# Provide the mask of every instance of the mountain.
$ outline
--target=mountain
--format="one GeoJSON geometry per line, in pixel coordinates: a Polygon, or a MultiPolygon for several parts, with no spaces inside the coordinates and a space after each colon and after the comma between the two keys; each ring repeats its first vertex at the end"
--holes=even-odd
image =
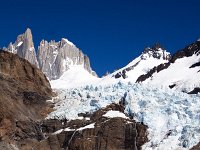
{"type": "Polygon", "coordinates": [[[25,32],[25,33],[18,36],[16,42],[14,44],[10,43],[8,47],[8,48],[4,49],[7,51],[11,52],[15,54],[17,54],[21,57],[24,58],[34,65],[38,67],[38,63],[35,50],[33,42],[31,30],[28,28],[25,32]]]}
{"type": "Polygon", "coordinates": [[[88,72],[94,76],[97,76],[95,72],[91,69],[90,65],[90,61],[88,57],[79,49],[71,42],[64,38],[60,39],[62,40],[58,42],[52,41],[48,42],[44,40],[41,41],[39,46],[37,50],[35,49],[33,42],[32,34],[30,29],[28,28],[25,32],[25,33],[18,36],[16,41],[14,44],[10,43],[8,47],[4,49],[4,50],[17,54],[21,57],[24,58],[34,65],[41,69],[45,74],[48,78],[50,80],[54,80],[60,78],[63,74],[65,72],[69,70],[70,66],[76,65],[80,65],[83,68],[88,72]],[[38,52],[37,54],[36,51],[38,52]]]}
{"type": "Polygon", "coordinates": [[[196,41],[183,49],[175,53],[171,58],[168,63],[162,64],[155,67],[145,74],[140,76],[137,80],[137,82],[139,82],[151,84],[155,86],[160,86],[158,85],[169,87],[174,89],[177,90],[189,93],[196,93],[200,92],[200,45],[200,41],[196,41]]]}
{"type": "Polygon", "coordinates": [[[130,81],[135,82],[139,76],[146,73],[151,69],[154,67],[164,63],[168,62],[171,57],[170,53],[165,50],[166,49],[162,48],[160,44],[155,44],[154,46],[145,48],[141,55],[132,61],[126,66],[118,70],[104,78],[114,78],[118,80],[130,81]]]}
{"type": "MultiPolygon", "coordinates": [[[[13,149],[28,150],[34,148],[40,150],[59,150],[63,149],[74,150],[78,149],[83,150],[108,150],[112,149],[127,150],[136,150],[140,149],[147,150],[180,150],[198,149],[200,141],[199,119],[200,105],[199,103],[200,95],[196,93],[200,91],[199,81],[200,65],[200,42],[199,40],[180,50],[171,56],[160,44],[145,48],[141,55],[132,61],[126,66],[108,75],[101,78],[95,76],[90,66],[89,59],[72,43],[66,39],[62,38],[60,42],[42,40],[38,48],[37,54],[32,53],[31,55],[35,55],[40,70],[36,68],[33,60],[33,66],[26,60],[8,52],[0,52],[0,91],[3,95],[0,98],[0,149],[13,149]],[[49,82],[41,70],[46,74],[51,81],[49,82]],[[52,92],[51,87],[52,87],[55,93],[52,92]]],[[[17,41],[6,50],[17,54],[22,49],[17,49],[17,41]]],[[[30,51],[30,48],[22,51],[30,51]]]]}
{"type": "Polygon", "coordinates": [[[96,73],[91,69],[90,64],[89,58],[71,42],[64,38],[62,38],[61,41],[57,42],[53,41],[48,42],[44,40],[41,41],[39,46],[38,49],[38,59],[39,65],[42,71],[46,74],[49,79],[54,80],[60,78],[63,74],[65,72],[70,69],[70,66],[79,65],[91,74],[95,76],[96,76],[96,73]]]}

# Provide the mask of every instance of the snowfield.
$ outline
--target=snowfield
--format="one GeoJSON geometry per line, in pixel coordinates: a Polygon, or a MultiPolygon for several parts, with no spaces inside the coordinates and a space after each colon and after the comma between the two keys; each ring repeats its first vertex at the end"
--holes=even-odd
{"type": "Polygon", "coordinates": [[[187,92],[193,91],[192,90],[196,87],[200,87],[200,80],[199,82],[200,76],[199,67],[189,68],[194,64],[200,62],[200,55],[197,55],[195,54],[190,57],[186,57],[180,58],[175,61],[175,63],[171,63],[171,64],[168,68],[163,70],[158,73],[152,74],[154,75],[143,83],[149,83],[155,86],[161,85],[163,86],[176,85],[174,88],[176,90],[187,92]]]}
{"type": "Polygon", "coordinates": [[[52,89],[65,89],[74,87],[83,86],[90,83],[95,83],[101,80],[97,77],[91,74],[86,70],[84,69],[83,65],[69,65],[69,70],[65,71],[64,73],[59,79],[50,81],[52,89]]]}
{"type": "MultiPolygon", "coordinates": [[[[178,150],[188,149],[192,147],[197,144],[200,140],[200,105],[199,101],[200,99],[200,95],[190,95],[163,87],[157,88],[147,84],[145,85],[128,82],[119,82],[117,83],[103,84],[82,86],[82,87],[63,89],[57,89],[58,96],[53,99],[55,106],[55,111],[49,114],[48,118],[56,118],[60,119],[64,118],[71,119],[78,119],[78,113],[89,112],[93,112],[112,103],[119,103],[119,101],[123,101],[125,104],[125,111],[128,116],[133,116],[136,121],[146,124],[149,128],[148,129],[148,137],[150,141],[143,146],[144,150],[178,150]]],[[[112,117],[117,116],[125,116],[121,114],[114,112],[109,112],[108,116],[112,117]]]]}

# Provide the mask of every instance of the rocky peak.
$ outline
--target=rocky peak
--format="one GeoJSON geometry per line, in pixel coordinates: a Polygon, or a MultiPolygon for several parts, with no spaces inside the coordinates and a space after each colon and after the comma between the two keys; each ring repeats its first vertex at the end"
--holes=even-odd
{"type": "Polygon", "coordinates": [[[33,42],[31,30],[29,28],[25,31],[26,32],[18,36],[15,43],[13,45],[11,42],[6,50],[13,53],[18,54],[21,58],[25,58],[27,60],[32,64],[38,67],[39,67],[38,64],[37,57],[36,59],[36,54],[33,42]]]}
{"type": "Polygon", "coordinates": [[[25,32],[23,36],[24,38],[24,44],[25,42],[24,47],[25,48],[27,48],[28,49],[34,47],[32,36],[31,30],[28,28],[25,32]],[[26,46],[27,47],[25,47],[25,46],[26,46]]]}
{"type": "Polygon", "coordinates": [[[142,57],[140,58],[145,60],[152,57],[154,58],[166,60],[169,60],[171,57],[170,53],[166,51],[164,47],[163,47],[158,43],[157,43],[151,47],[149,47],[145,48],[141,56],[142,57]]]}
{"type": "Polygon", "coordinates": [[[171,60],[169,61],[173,63],[174,63],[176,59],[182,58],[185,57],[189,57],[193,55],[194,54],[199,55],[200,53],[200,41],[197,41],[193,43],[183,49],[180,50],[173,55],[171,60]]]}
{"type": "Polygon", "coordinates": [[[38,48],[38,59],[40,67],[42,70],[50,80],[58,79],[63,73],[69,69],[71,65],[81,65],[90,73],[94,75],[96,75],[96,73],[91,69],[90,64],[89,58],[85,55],[84,55],[82,51],[76,47],[73,43],[68,40],[64,38],[62,38],[61,41],[57,42],[53,41],[48,42],[44,40],[42,40],[38,48]]]}
{"type": "Polygon", "coordinates": [[[32,64],[36,66],[41,69],[50,80],[57,79],[66,71],[68,70],[70,65],[81,65],[90,73],[96,76],[96,73],[91,69],[90,64],[89,58],[79,49],[71,42],[67,39],[62,37],[61,41],[57,42],[54,39],[49,42],[43,39],[38,47],[38,53],[37,55],[34,46],[32,34],[31,30],[28,28],[24,33],[18,36],[15,43],[14,44],[10,43],[7,48],[4,49],[4,50],[17,54],[22,58],[26,59],[27,60],[32,64]]]}

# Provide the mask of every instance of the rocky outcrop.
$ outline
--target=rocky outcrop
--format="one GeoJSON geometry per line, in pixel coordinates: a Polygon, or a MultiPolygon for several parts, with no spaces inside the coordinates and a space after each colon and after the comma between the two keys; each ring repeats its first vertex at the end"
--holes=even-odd
{"type": "Polygon", "coordinates": [[[53,92],[51,92],[51,88],[50,84],[47,79],[45,75],[35,66],[30,64],[27,60],[20,58],[15,54],[3,51],[0,51],[0,73],[3,79],[4,78],[5,78],[9,80],[16,80],[14,81],[19,82],[23,85],[18,85],[21,86],[25,89],[28,89],[29,91],[36,92],[43,95],[48,95],[53,92]]]}
{"type": "Polygon", "coordinates": [[[111,110],[123,112],[124,110],[123,106],[115,104],[111,104],[105,108],[99,110],[92,114],[79,114],[84,119],[80,120],[74,120],[67,122],[66,120],[62,120],[60,123],[55,120],[48,120],[42,124],[43,130],[47,134],[49,134],[49,138],[43,143],[50,143],[48,150],[58,149],[79,150],[137,150],[141,149],[141,146],[148,141],[147,136],[147,126],[140,123],[138,123],[131,119],[118,117],[110,118],[105,117],[104,114],[111,110]]]}
{"type": "Polygon", "coordinates": [[[38,67],[38,63],[36,55],[36,53],[33,42],[31,30],[28,28],[25,32],[25,33],[18,36],[16,42],[14,44],[10,43],[7,49],[4,50],[11,52],[15,54],[17,54],[22,58],[23,58],[27,60],[32,64],[38,67]]]}
{"type": "Polygon", "coordinates": [[[38,57],[39,65],[41,69],[46,75],[49,79],[57,79],[66,71],[70,68],[70,65],[83,65],[83,69],[84,68],[90,73],[94,75],[96,75],[94,71],[91,70],[89,58],[85,55],[84,55],[82,51],[77,48],[74,44],[70,42],[66,39],[62,38],[60,42],[51,41],[48,43],[47,41],[43,40],[41,41],[39,46],[38,49],[38,57]]]}
{"type": "Polygon", "coordinates": [[[152,77],[153,74],[157,72],[157,73],[164,69],[167,69],[170,65],[170,63],[166,63],[162,64],[158,65],[160,66],[156,66],[146,73],[146,74],[139,76],[137,80],[136,81],[137,83],[142,82],[151,77],[152,77]]]}
{"type": "Polygon", "coordinates": [[[155,44],[151,47],[149,47],[145,48],[141,56],[142,59],[146,59],[151,57],[159,59],[168,60],[170,60],[171,56],[170,53],[167,52],[164,47],[163,47],[158,43],[155,44]]]}
{"type": "Polygon", "coordinates": [[[46,77],[36,66],[32,65],[26,60],[21,58],[17,55],[4,51],[0,51],[0,113],[0,147],[4,147],[6,149],[16,149],[17,145],[23,140],[28,138],[36,140],[42,136],[39,126],[36,121],[44,118],[52,109],[50,105],[45,101],[51,98],[54,94],[51,89],[50,85],[46,77]]]}
{"type": "Polygon", "coordinates": [[[190,149],[191,150],[200,150],[200,141],[199,143],[190,149]]]}
{"type": "Polygon", "coordinates": [[[200,93],[200,88],[198,87],[197,87],[192,90],[193,91],[188,92],[188,94],[195,94],[200,93]]]}
{"type": "Polygon", "coordinates": [[[200,41],[197,41],[193,43],[181,50],[180,50],[174,54],[170,60],[171,63],[174,63],[177,59],[185,57],[189,57],[193,55],[194,54],[199,55],[200,53],[200,41]]]}

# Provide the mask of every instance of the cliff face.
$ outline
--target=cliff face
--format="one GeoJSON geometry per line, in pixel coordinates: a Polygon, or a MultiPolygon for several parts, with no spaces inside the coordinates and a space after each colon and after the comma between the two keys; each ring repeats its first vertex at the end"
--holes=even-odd
{"type": "Polygon", "coordinates": [[[6,78],[7,79],[11,79],[17,82],[21,82],[21,85],[18,85],[25,89],[32,90],[39,93],[44,95],[48,95],[51,93],[51,89],[50,84],[47,79],[45,75],[35,66],[30,64],[27,60],[20,58],[15,54],[3,51],[0,51],[0,72],[1,76],[6,78]]]}
{"type": "Polygon", "coordinates": [[[36,50],[34,46],[33,41],[31,30],[28,28],[25,32],[25,33],[18,36],[16,41],[14,44],[10,43],[8,47],[4,49],[4,50],[17,54],[22,58],[26,59],[27,60],[32,64],[41,69],[50,80],[58,79],[62,74],[70,68],[70,65],[82,65],[85,70],[86,70],[93,75],[96,76],[96,73],[91,69],[90,64],[89,58],[79,49],[71,42],[66,39],[62,38],[61,41],[57,42],[53,41],[48,42],[44,40],[41,41],[37,51],[38,52],[36,55],[36,50]]]}
{"type": "Polygon", "coordinates": [[[0,51],[0,112],[0,148],[3,149],[7,147],[7,149],[12,149],[12,146],[7,143],[11,143],[15,144],[19,141],[20,137],[33,137],[37,136],[39,130],[35,125],[35,121],[44,118],[51,110],[50,106],[45,101],[52,98],[53,93],[51,89],[50,85],[47,79],[43,73],[39,69],[32,65],[26,60],[21,58],[17,55],[4,51],[0,51]]]}
{"type": "Polygon", "coordinates": [[[89,58],[85,55],[84,55],[82,51],[77,48],[74,44],[70,42],[66,39],[62,38],[60,42],[51,41],[48,43],[47,41],[43,40],[40,42],[40,46],[38,48],[38,57],[39,65],[42,71],[46,74],[49,79],[57,79],[66,71],[70,68],[70,65],[82,65],[85,70],[94,75],[96,75],[94,71],[91,70],[89,58]]]}
{"type": "Polygon", "coordinates": [[[124,109],[123,106],[116,104],[111,104],[105,108],[97,111],[92,114],[79,114],[81,119],[73,120],[69,121],[65,120],[45,120],[42,124],[42,129],[45,134],[48,135],[48,139],[42,140],[39,144],[35,145],[38,150],[59,150],[63,149],[70,150],[140,150],[142,145],[148,141],[147,136],[147,126],[135,122],[134,120],[127,118],[116,117],[112,118],[106,117],[105,114],[109,111],[118,111],[123,113],[124,109]]]}
{"type": "Polygon", "coordinates": [[[38,63],[35,50],[33,42],[31,30],[29,28],[25,31],[26,32],[18,36],[16,42],[14,44],[10,43],[7,49],[4,49],[15,54],[17,54],[22,58],[26,59],[27,60],[32,64],[38,67],[38,63]]]}

